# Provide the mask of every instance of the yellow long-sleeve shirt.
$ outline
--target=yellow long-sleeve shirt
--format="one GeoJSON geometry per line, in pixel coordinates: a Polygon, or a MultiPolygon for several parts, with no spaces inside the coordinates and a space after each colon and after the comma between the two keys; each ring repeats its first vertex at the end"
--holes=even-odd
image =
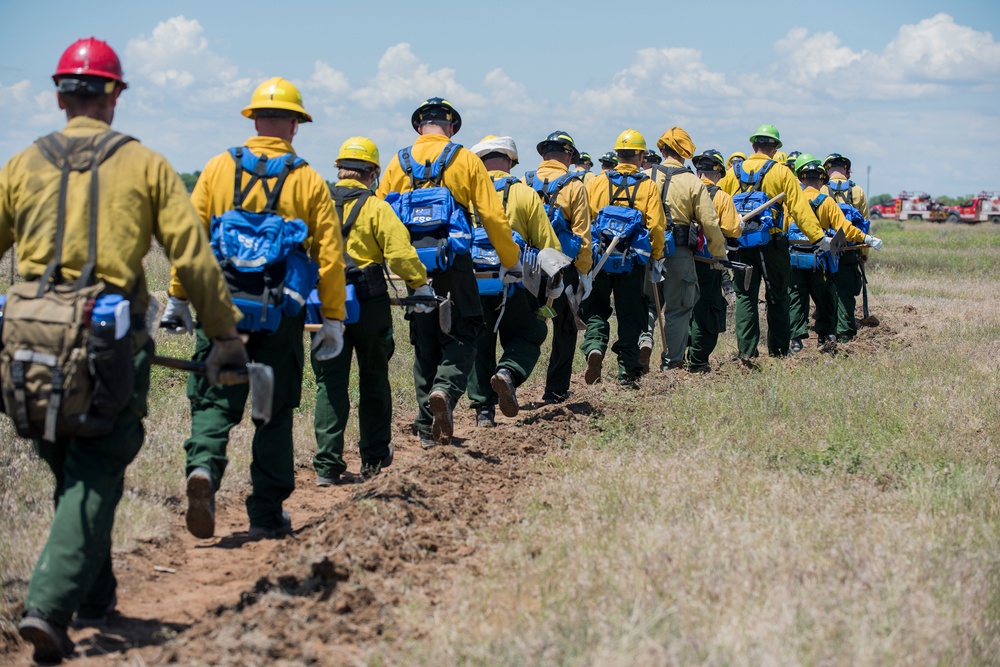
{"type": "MultiPolygon", "coordinates": [[[[519,260],[519,249],[513,240],[510,226],[493,188],[492,182],[482,161],[469,150],[460,147],[449,165],[445,169],[441,180],[443,187],[447,188],[457,202],[468,209],[485,229],[504,266],[510,268],[519,260]]],[[[384,173],[376,193],[383,200],[389,192],[407,192],[413,188],[410,179],[400,164],[398,154],[392,158],[384,173]]],[[[418,163],[435,162],[451,139],[443,135],[429,134],[419,136],[410,149],[412,159],[418,163]]]]}
{"type": "MultiPolygon", "coordinates": [[[[409,233],[390,205],[377,197],[372,196],[367,198],[345,241],[346,252],[359,268],[385,261],[394,274],[403,278],[408,286],[414,289],[427,283],[427,272],[410,241],[409,233]]],[[[337,182],[337,187],[357,189],[368,189],[363,183],[352,179],[345,179],[337,182]]],[[[342,223],[347,221],[358,200],[345,200],[342,223]]]]}
{"type": "MultiPolygon", "coordinates": [[[[511,183],[507,193],[507,204],[505,210],[511,228],[525,239],[529,246],[538,249],[550,248],[561,249],[560,242],[546,214],[540,199],[533,190],[519,181],[511,183]]],[[[508,172],[496,170],[488,172],[494,182],[510,176],[508,172]]],[[[496,192],[501,201],[503,201],[503,189],[496,192]]]]}
{"type": "MultiPolygon", "coordinates": [[[[661,200],[661,190],[651,179],[645,178],[639,183],[636,193],[634,208],[641,211],[650,234],[652,249],[651,257],[655,260],[662,259],[665,239],[666,220],[661,200]]],[[[608,177],[608,171],[595,177],[587,187],[588,200],[592,218],[596,216],[601,208],[610,204],[612,186],[608,177]]],[[[613,171],[624,174],[636,174],[641,170],[633,164],[619,164],[613,171]]],[[[625,205],[623,201],[616,201],[616,205],[625,205]]]]}
{"type": "MultiPolygon", "coordinates": [[[[832,197],[827,196],[816,209],[816,216],[823,230],[831,229],[838,230],[843,229],[847,241],[855,243],[864,243],[865,234],[847,220],[840,208],[832,197]]],[[[813,187],[806,187],[803,192],[808,201],[812,201],[820,194],[820,190],[813,187]]]]}
{"type": "MultiPolygon", "coordinates": [[[[593,266],[591,226],[592,221],[585,182],[577,178],[567,183],[556,196],[555,204],[560,207],[574,234],[583,239],[580,249],[573,265],[582,273],[588,273],[593,266]]],[[[560,162],[553,160],[544,160],[539,165],[536,171],[537,176],[544,181],[553,182],[570,172],[568,168],[560,162]]]]}
{"type": "MultiPolygon", "coordinates": [[[[178,277],[192,292],[192,302],[209,337],[219,336],[239,321],[240,313],[233,305],[226,284],[205,232],[189,202],[183,183],[165,158],[135,141],[124,144],[99,167],[98,227],[96,276],[132,296],[133,314],[144,314],[149,300],[142,262],[154,237],[161,244],[178,277]]],[[[19,273],[28,280],[39,278],[53,257],[61,172],[33,145],[13,157],[0,171],[0,256],[16,241],[19,273]]],[[[68,181],[66,224],[62,260],[65,277],[75,279],[86,260],[88,247],[90,172],[72,172],[68,181]]],[[[109,125],[98,120],[77,116],[61,132],[69,137],[84,137],[109,131],[109,125]]]]}
{"type": "MultiPolygon", "coordinates": [[[[713,257],[723,260],[726,256],[724,236],[720,228],[719,219],[709,194],[701,180],[693,172],[685,171],[674,174],[670,180],[670,185],[667,191],[667,202],[669,206],[672,220],[675,225],[689,225],[692,220],[696,220],[701,224],[708,243],[708,248],[713,257]]],[[[653,169],[654,180],[661,191],[666,179],[665,174],[659,169],[653,169]]],[[[660,166],[664,168],[682,169],[684,165],[672,158],[666,158],[660,166]]]]}
{"type": "MultiPolygon", "coordinates": [[[[836,199],[853,205],[861,214],[866,220],[870,218],[870,210],[866,195],[861,186],[854,184],[848,190],[845,197],[836,199]]],[[[838,174],[830,179],[831,182],[842,183],[850,179],[838,174]]],[[[833,197],[834,193],[825,184],[819,191],[833,197]]]]}
{"type": "MultiPolygon", "coordinates": [[[[288,219],[299,218],[307,224],[311,240],[308,249],[311,256],[319,265],[318,289],[322,315],[328,319],[344,320],[345,314],[345,271],[341,230],[327,185],[321,176],[310,165],[304,165],[291,171],[285,182],[276,208],[278,214],[288,219]]],[[[211,159],[200,176],[191,196],[191,202],[207,230],[210,225],[211,219],[233,208],[235,161],[227,150],[211,159]]],[[[275,137],[251,137],[244,144],[254,155],[273,157],[294,152],[291,143],[275,137]]],[[[262,211],[267,202],[262,183],[258,182],[249,193],[242,205],[249,211],[262,211]]],[[[169,293],[180,298],[187,298],[190,294],[173,275],[169,293]]],[[[252,175],[244,171],[241,186],[246,187],[252,175]]],[[[269,179],[269,185],[273,186],[276,179],[269,179]]]]}
{"type": "MultiPolygon", "coordinates": [[[[811,243],[818,243],[824,234],[812,209],[802,192],[800,185],[789,169],[783,167],[778,163],[763,176],[762,189],[769,199],[784,191],[786,197],[784,201],[786,212],[783,231],[787,231],[789,222],[787,213],[789,213],[800,229],[807,237],[811,243]]],[[[720,187],[732,196],[740,192],[740,184],[734,170],[729,170],[719,183],[720,187]]],[[[761,153],[754,153],[743,162],[743,169],[748,172],[757,172],[770,158],[761,153]]]]}
{"type": "MultiPolygon", "coordinates": [[[[724,236],[728,238],[737,238],[741,235],[740,224],[740,219],[732,200],[732,196],[719,187],[715,191],[712,201],[720,222],[720,228],[724,236]]],[[[702,181],[707,187],[715,185],[708,178],[702,177],[702,181]]]]}

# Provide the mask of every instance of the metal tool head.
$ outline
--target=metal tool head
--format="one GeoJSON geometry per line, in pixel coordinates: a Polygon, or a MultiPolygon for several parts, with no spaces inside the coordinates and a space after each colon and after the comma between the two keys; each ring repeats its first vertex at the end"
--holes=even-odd
{"type": "Polygon", "coordinates": [[[558,250],[553,248],[545,248],[538,251],[537,258],[537,262],[542,271],[551,278],[557,274],[572,263],[572,259],[558,250]]]}
{"type": "Polygon", "coordinates": [[[574,317],[577,330],[582,331],[586,331],[586,325],[581,318],[579,313],[584,289],[581,284],[575,291],[569,284],[564,288],[564,293],[570,306],[571,311],[574,317]]]}
{"type": "Polygon", "coordinates": [[[743,271],[744,275],[743,285],[744,287],[744,292],[749,292],[751,288],[752,279],[753,275],[753,265],[746,265],[743,271]]]}
{"type": "Polygon", "coordinates": [[[830,253],[838,257],[840,254],[847,245],[846,237],[843,229],[838,229],[835,235],[830,239],[830,253]]]}
{"type": "Polygon", "coordinates": [[[439,327],[442,333],[449,335],[452,327],[452,308],[453,304],[449,293],[448,297],[438,303],[438,311],[439,327]]]}
{"type": "Polygon", "coordinates": [[[251,415],[253,420],[267,424],[271,418],[274,399],[274,375],[272,367],[264,364],[256,363],[248,363],[246,367],[251,399],[251,415]]]}
{"type": "MultiPolygon", "coordinates": [[[[533,295],[538,296],[541,284],[542,273],[537,261],[527,261],[527,256],[523,264],[522,283],[527,290],[533,295]]],[[[536,259],[532,256],[532,260],[536,259]]]]}

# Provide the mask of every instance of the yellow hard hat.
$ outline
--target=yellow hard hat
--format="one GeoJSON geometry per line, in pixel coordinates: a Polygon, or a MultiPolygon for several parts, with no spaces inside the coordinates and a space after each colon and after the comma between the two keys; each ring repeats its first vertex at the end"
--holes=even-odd
{"type": "Polygon", "coordinates": [[[746,155],[742,152],[738,151],[730,155],[726,162],[727,166],[731,165],[734,159],[737,158],[741,161],[746,159],[746,155]]]}
{"type": "Polygon", "coordinates": [[[300,122],[311,122],[312,118],[305,110],[302,104],[302,97],[298,89],[289,81],[280,77],[273,77],[260,84],[253,93],[250,104],[242,110],[242,115],[248,118],[255,118],[255,111],[267,109],[293,111],[299,114],[300,122]]]}
{"type": "Polygon", "coordinates": [[[777,163],[784,164],[787,160],[788,156],[785,152],[778,150],[775,154],[773,158],[777,163]]]}
{"type": "Polygon", "coordinates": [[[615,151],[628,150],[645,152],[647,148],[646,142],[643,136],[637,131],[633,129],[628,129],[621,133],[616,140],[614,147],[615,151]]]}
{"type": "Polygon", "coordinates": [[[368,137],[356,136],[348,139],[343,143],[336,159],[336,166],[351,169],[368,170],[373,167],[380,168],[379,153],[376,145],[368,137]]]}

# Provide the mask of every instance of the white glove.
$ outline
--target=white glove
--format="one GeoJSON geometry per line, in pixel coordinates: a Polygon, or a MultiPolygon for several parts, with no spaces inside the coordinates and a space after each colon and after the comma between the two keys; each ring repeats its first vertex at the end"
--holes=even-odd
{"type": "Polygon", "coordinates": [[[522,263],[519,259],[515,265],[509,268],[501,266],[500,273],[500,278],[505,285],[510,284],[514,284],[522,281],[523,275],[523,267],[522,263]]]}
{"type": "Polygon", "coordinates": [[[662,258],[652,262],[650,267],[651,275],[650,279],[653,284],[657,284],[664,281],[663,269],[664,261],[662,258]]]}
{"type": "Polygon", "coordinates": [[[870,235],[866,235],[864,241],[867,244],[873,249],[877,251],[881,250],[883,244],[882,240],[874,236],[870,235]]]}
{"type": "Polygon", "coordinates": [[[581,300],[586,300],[589,296],[592,290],[593,286],[593,281],[592,277],[588,274],[584,273],[579,273],[579,280],[580,284],[583,288],[583,296],[581,300]]]}
{"type": "Polygon", "coordinates": [[[549,278],[546,290],[546,298],[549,299],[554,300],[563,294],[563,282],[561,273],[553,277],[549,278]]]}
{"type": "MultiPolygon", "coordinates": [[[[413,296],[425,298],[433,298],[435,295],[429,283],[425,283],[425,284],[415,289],[413,296]]],[[[410,307],[410,311],[414,313],[421,314],[431,312],[436,307],[432,304],[415,304],[410,307]]]]}
{"type": "Polygon", "coordinates": [[[313,338],[311,348],[315,353],[317,361],[328,361],[338,356],[341,352],[343,348],[343,337],[344,325],[342,321],[324,318],[320,329],[313,338]]]}
{"type": "Polygon", "coordinates": [[[826,251],[830,251],[831,247],[831,237],[824,235],[818,244],[818,247],[822,250],[826,251]]]}
{"type": "Polygon", "coordinates": [[[194,324],[189,301],[173,296],[169,296],[168,303],[160,320],[160,326],[172,334],[178,334],[185,332],[190,335],[194,330],[194,324]]]}

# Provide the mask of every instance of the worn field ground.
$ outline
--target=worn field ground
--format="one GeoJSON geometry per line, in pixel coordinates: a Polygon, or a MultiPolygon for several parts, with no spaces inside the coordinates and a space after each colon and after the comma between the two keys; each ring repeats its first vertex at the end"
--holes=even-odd
{"type": "MultiPolygon", "coordinates": [[[[404,322],[397,330],[395,464],[375,481],[325,490],[313,486],[310,379],[296,427],[299,488],[288,504],[297,531],[286,541],[246,540],[248,430],[240,428],[231,443],[232,461],[220,494],[217,539],[197,541],[183,530],[183,442],[189,429],[183,377],[157,368],[146,447],[130,469],[115,532],[121,615],[104,632],[76,632],[78,664],[373,665],[1000,665],[1000,227],[884,223],[878,229],[887,247],[869,263],[872,311],[879,321],[832,356],[807,350],[789,360],[762,359],[760,371],[748,373],[735,364],[732,332],[724,335],[710,375],[653,374],[635,392],[616,388],[609,358],[604,383],[588,387],[577,377],[569,403],[543,407],[537,377],[522,389],[523,414],[493,430],[475,430],[470,409],[459,406],[456,446],[423,452],[408,430],[414,413],[404,322]]],[[[35,557],[46,535],[52,486],[49,474],[3,420],[0,433],[0,581],[0,661],[19,666],[31,661],[13,629],[35,557]]],[[[161,351],[184,356],[190,342],[161,336],[161,351]]],[[[163,261],[150,260],[153,289],[164,290],[163,261]]]]}

